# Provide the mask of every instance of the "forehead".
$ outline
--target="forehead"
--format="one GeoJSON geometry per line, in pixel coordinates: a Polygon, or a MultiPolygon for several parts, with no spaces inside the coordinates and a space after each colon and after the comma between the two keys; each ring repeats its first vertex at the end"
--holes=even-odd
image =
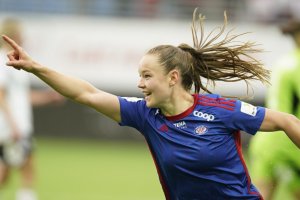
{"type": "Polygon", "coordinates": [[[163,68],[159,62],[159,57],[157,55],[151,54],[145,54],[140,61],[138,71],[140,73],[142,73],[146,71],[153,71],[162,70],[163,68]]]}

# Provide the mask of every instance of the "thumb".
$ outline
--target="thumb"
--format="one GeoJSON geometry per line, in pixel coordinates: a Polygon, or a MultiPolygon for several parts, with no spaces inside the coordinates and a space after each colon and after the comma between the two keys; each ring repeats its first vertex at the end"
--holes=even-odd
{"type": "Polygon", "coordinates": [[[21,68],[20,66],[21,66],[19,62],[17,61],[9,61],[5,63],[7,64],[5,65],[13,67],[18,70],[22,69],[21,68]]]}

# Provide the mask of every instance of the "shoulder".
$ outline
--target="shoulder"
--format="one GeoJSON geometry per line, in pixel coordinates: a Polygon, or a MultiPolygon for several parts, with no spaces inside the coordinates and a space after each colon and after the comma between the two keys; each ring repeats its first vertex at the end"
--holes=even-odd
{"type": "Polygon", "coordinates": [[[238,99],[221,97],[220,95],[215,94],[211,94],[207,95],[199,95],[198,101],[198,105],[202,106],[198,109],[204,110],[221,118],[226,121],[236,119],[240,117],[246,117],[244,116],[254,117],[259,113],[264,113],[261,111],[265,110],[261,107],[258,107],[246,102],[242,101],[238,99]]]}
{"type": "Polygon", "coordinates": [[[146,107],[146,103],[145,103],[144,99],[136,97],[128,97],[118,96],[118,97],[121,107],[146,107]]]}
{"type": "Polygon", "coordinates": [[[238,101],[236,99],[228,98],[221,97],[220,95],[216,94],[203,94],[205,95],[199,94],[198,97],[198,104],[203,106],[213,108],[219,110],[227,110],[231,111],[235,110],[236,106],[238,105],[238,101]]]}
{"type": "Polygon", "coordinates": [[[147,107],[146,102],[145,100],[141,98],[131,97],[124,97],[118,96],[120,104],[120,106],[121,120],[120,125],[124,126],[124,125],[133,127],[140,131],[144,130],[146,122],[148,122],[156,117],[158,113],[157,110],[159,109],[151,108],[147,107]]]}
{"type": "Polygon", "coordinates": [[[120,104],[122,110],[128,110],[128,112],[144,112],[148,110],[150,110],[151,109],[147,107],[146,104],[145,100],[143,98],[133,97],[126,97],[118,96],[120,104]]]}
{"type": "Polygon", "coordinates": [[[119,99],[122,100],[129,102],[141,102],[145,100],[143,98],[135,97],[127,97],[119,96],[119,99]]]}

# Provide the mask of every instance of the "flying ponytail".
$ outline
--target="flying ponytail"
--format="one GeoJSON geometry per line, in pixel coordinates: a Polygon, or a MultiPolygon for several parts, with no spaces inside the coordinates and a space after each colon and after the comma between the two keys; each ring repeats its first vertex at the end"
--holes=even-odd
{"type": "Polygon", "coordinates": [[[147,53],[158,53],[161,64],[165,67],[167,72],[171,71],[172,69],[177,68],[181,71],[182,80],[182,84],[185,89],[190,89],[194,86],[195,93],[199,93],[202,90],[209,93],[212,93],[202,79],[204,78],[212,82],[214,86],[216,81],[231,82],[244,81],[248,88],[250,85],[248,80],[258,80],[265,84],[269,82],[270,71],[264,68],[262,63],[250,55],[250,54],[262,52],[262,50],[257,48],[256,44],[252,42],[237,42],[235,39],[247,33],[245,33],[234,35],[231,30],[224,34],[227,24],[227,16],[225,11],[224,14],[224,23],[222,27],[218,27],[214,29],[205,37],[204,34],[204,16],[198,13],[198,9],[194,9],[192,25],[193,48],[187,44],[181,44],[177,47],[169,45],[161,45],[152,49],[147,53]],[[220,40],[223,35],[224,37],[220,40]]]}

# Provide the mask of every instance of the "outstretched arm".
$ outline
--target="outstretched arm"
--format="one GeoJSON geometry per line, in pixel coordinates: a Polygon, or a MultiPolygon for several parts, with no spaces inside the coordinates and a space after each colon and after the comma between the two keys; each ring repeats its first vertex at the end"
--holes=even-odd
{"type": "Polygon", "coordinates": [[[7,54],[9,60],[7,63],[7,65],[19,70],[21,69],[34,74],[46,83],[51,87],[61,94],[75,101],[93,108],[107,116],[112,119],[118,122],[121,120],[120,113],[120,108],[119,101],[117,96],[111,94],[100,90],[96,88],[86,81],[62,74],[44,66],[43,66],[31,59],[29,55],[17,44],[13,40],[6,36],[2,36],[5,41],[11,46],[13,50],[7,54]]]}
{"type": "Polygon", "coordinates": [[[264,120],[260,128],[260,131],[276,131],[280,130],[284,131],[291,140],[300,148],[300,120],[296,117],[294,115],[269,109],[266,109],[266,112],[264,120]]]}

